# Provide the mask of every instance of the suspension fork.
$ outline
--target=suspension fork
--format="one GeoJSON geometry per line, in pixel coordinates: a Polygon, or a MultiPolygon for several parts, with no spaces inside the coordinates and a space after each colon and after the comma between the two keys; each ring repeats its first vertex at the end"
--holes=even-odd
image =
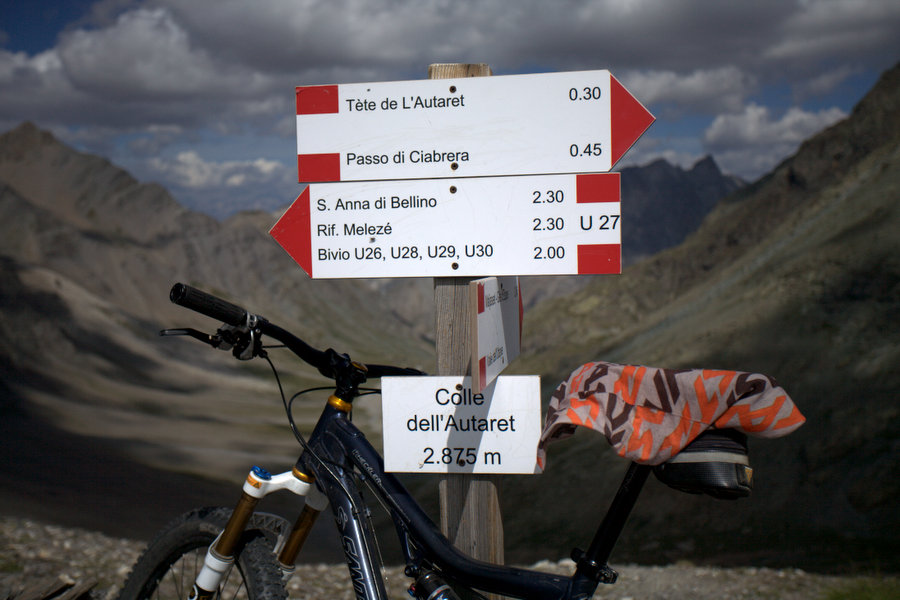
{"type": "Polygon", "coordinates": [[[294,467],[293,474],[297,479],[311,486],[311,489],[316,490],[317,497],[313,499],[309,494],[306,498],[306,502],[300,514],[295,521],[292,530],[278,556],[278,562],[286,580],[292,575],[295,569],[294,565],[297,556],[309,535],[316,520],[328,503],[327,497],[320,493],[314,486],[315,479],[294,467]]]}
{"type": "Polygon", "coordinates": [[[315,487],[314,479],[295,466],[291,471],[272,476],[261,467],[252,467],[242,488],[242,494],[225,527],[207,551],[203,566],[192,589],[189,600],[211,600],[224,576],[233,565],[235,551],[260,499],[273,492],[285,489],[306,499],[306,503],[294,525],[278,557],[279,566],[287,580],[293,573],[295,560],[319,513],[327,507],[329,499],[315,487]]]}

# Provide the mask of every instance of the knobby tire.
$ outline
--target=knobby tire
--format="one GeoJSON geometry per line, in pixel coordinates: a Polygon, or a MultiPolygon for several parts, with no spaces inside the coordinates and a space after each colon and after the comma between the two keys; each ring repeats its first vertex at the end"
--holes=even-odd
{"type": "MultiPolygon", "coordinates": [[[[226,524],[231,511],[223,508],[204,508],[191,511],[174,520],[153,539],[139,558],[125,582],[119,595],[118,600],[187,600],[196,576],[202,567],[207,549],[226,524]]],[[[254,515],[236,550],[234,564],[222,582],[216,598],[231,600],[285,600],[287,596],[273,550],[279,538],[289,531],[290,525],[275,515],[254,515]]]]}

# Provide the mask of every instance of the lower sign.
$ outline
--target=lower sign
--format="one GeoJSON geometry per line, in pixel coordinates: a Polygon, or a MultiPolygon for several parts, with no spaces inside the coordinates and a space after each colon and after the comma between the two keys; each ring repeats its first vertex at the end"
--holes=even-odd
{"type": "Polygon", "coordinates": [[[621,270],[620,182],[618,173],[476,178],[460,179],[329,183],[309,185],[269,232],[312,278],[427,277],[517,275],[618,274],[621,270]]]}
{"type": "Polygon", "coordinates": [[[540,381],[538,376],[500,376],[481,393],[472,393],[469,377],[390,377],[382,379],[384,456],[386,472],[529,474],[539,472],[536,461],[536,450],[541,428],[540,381]]]}

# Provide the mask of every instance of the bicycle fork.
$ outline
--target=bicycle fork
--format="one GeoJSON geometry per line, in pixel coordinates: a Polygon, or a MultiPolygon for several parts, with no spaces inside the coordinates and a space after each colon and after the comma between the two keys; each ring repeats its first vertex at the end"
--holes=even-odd
{"type": "Polygon", "coordinates": [[[328,505],[328,498],[315,487],[313,478],[300,471],[296,466],[291,471],[272,476],[264,468],[253,466],[243,486],[241,496],[224,529],[208,549],[203,566],[197,577],[188,600],[212,600],[223,578],[233,565],[235,551],[259,501],[270,493],[286,489],[299,496],[305,497],[306,502],[278,556],[278,563],[285,580],[289,579],[295,569],[294,564],[296,557],[308,536],[317,517],[328,505]]]}

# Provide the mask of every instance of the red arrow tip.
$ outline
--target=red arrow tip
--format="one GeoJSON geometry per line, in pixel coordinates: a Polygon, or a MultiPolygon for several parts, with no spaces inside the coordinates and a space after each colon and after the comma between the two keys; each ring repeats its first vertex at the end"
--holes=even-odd
{"type": "Polygon", "coordinates": [[[614,77],[610,75],[611,129],[611,166],[615,164],[628,150],[655,120],[654,116],[619,83],[614,77]]]}
{"type": "Polygon", "coordinates": [[[284,250],[291,256],[308,275],[312,277],[310,198],[310,193],[308,185],[293,204],[289,207],[278,221],[274,224],[269,233],[284,250]]]}

